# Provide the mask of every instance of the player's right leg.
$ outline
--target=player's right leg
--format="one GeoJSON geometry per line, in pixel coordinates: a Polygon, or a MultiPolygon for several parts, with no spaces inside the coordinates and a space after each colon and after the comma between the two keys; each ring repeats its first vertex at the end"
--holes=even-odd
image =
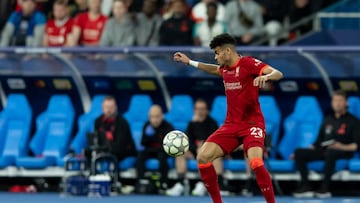
{"type": "Polygon", "coordinates": [[[220,146],[215,143],[211,142],[205,142],[204,144],[199,151],[197,156],[198,166],[199,171],[203,182],[204,182],[205,186],[213,201],[213,203],[222,203],[221,194],[220,196],[220,191],[217,179],[217,175],[214,167],[212,162],[216,159],[223,156],[224,154],[220,146]]]}

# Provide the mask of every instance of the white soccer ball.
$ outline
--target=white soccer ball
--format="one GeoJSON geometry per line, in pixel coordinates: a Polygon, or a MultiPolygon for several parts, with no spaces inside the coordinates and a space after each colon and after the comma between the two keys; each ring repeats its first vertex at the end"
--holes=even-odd
{"type": "Polygon", "coordinates": [[[184,154],[189,150],[189,140],[187,135],[183,132],[178,130],[175,130],[168,133],[167,133],[163,140],[163,148],[166,153],[171,156],[175,157],[180,156],[184,154]]]}

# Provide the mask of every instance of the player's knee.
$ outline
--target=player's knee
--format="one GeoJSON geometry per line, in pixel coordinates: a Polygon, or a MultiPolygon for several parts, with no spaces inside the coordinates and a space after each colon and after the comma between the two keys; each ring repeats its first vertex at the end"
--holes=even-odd
{"type": "Polygon", "coordinates": [[[264,165],[263,159],[258,157],[251,159],[249,163],[250,163],[250,167],[252,170],[256,170],[255,169],[264,165]]]}
{"type": "Polygon", "coordinates": [[[200,164],[204,164],[208,163],[212,161],[211,158],[211,154],[207,152],[201,151],[203,152],[199,152],[197,156],[197,162],[200,164]]]}

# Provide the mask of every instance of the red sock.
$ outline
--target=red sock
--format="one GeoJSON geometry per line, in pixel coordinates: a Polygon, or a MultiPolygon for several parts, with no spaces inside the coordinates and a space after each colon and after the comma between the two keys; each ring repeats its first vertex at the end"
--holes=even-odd
{"type": "Polygon", "coordinates": [[[269,174],[264,165],[257,167],[253,170],[256,176],[256,180],[258,185],[262,192],[265,199],[266,199],[267,203],[275,203],[275,198],[272,183],[272,181],[269,174]]]}
{"type": "Polygon", "coordinates": [[[214,203],[222,203],[219,187],[217,179],[217,175],[212,163],[209,163],[205,164],[198,164],[199,171],[203,182],[214,203]]]}

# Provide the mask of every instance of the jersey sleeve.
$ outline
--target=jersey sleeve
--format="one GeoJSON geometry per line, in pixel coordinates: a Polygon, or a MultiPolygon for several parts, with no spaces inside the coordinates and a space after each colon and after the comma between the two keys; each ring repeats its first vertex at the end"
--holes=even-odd
{"type": "Polygon", "coordinates": [[[246,57],[245,60],[245,67],[247,68],[251,75],[257,76],[262,75],[264,68],[268,65],[266,64],[260,60],[252,57],[246,57]]]}
{"type": "Polygon", "coordinates": [[[223,77],[223,71],[224,67],[220,66],[218,66],[217,69],[218,72],[221,77],[223,77]]]}

